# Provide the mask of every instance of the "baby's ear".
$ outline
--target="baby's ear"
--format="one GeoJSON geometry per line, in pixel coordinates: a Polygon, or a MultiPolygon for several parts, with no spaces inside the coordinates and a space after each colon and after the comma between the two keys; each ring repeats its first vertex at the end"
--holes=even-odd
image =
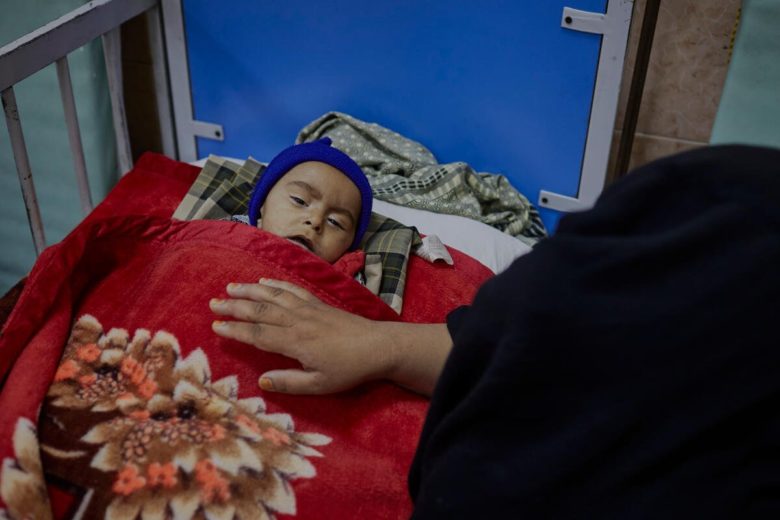
{"type": "Polygon", "coordinates": [[[257,219],[257,228],[263,229],[262,228],[262,216],[264,209],[265,205],[265,201],[262,206],[260,208],[258,212],[257,219]]]}

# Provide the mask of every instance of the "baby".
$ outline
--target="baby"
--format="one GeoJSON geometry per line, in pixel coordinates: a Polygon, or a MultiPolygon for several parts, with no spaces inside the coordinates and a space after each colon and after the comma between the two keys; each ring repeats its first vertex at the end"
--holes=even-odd
{"type": "Polygon", "coordinates": [[[271,161],[254,188],[249,204],[248,216],[250,224],[291,241],[310,251],[330,263],[336,262],[346,251],[357,249],[369,223],[372,206],[372,192],[368,180],[358,165],[347,155],[332,146],[329,137],[317,141],[292,146],[282,151],[271,161]]]}

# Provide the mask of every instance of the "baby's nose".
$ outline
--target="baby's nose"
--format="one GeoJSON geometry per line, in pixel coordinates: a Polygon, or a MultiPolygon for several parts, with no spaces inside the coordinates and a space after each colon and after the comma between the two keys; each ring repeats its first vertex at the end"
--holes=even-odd
{"type": "Polygon", "coordinates": [[[317,232],[321,231],[322,223],[323,219],[317,215],[311,215],[305,220],[305,224],[311,227],[317,232]]]}

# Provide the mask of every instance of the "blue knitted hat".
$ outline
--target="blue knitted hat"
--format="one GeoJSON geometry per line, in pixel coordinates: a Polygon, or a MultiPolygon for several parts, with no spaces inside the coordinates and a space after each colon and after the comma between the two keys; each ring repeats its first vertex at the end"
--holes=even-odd
{"type": "Polygon", "coordinates": [[[356,228],[354,240],[349,249],[357,249],[369,223],[372,209],[372,192],[370,184],[358,164],[347,155],[331,145],[331,139],[326,137],[313,142],[294,145],[283,150],[270,162],[258,181],[250,198],[248,214],[251,225],[256,226],[260,215],[260,210],[268,194],[274,185],[291,169],[301,163],[312,161],[322,162],[335,168],[348,177],[358,187],[361,197],[361,210],[356,228]]]}

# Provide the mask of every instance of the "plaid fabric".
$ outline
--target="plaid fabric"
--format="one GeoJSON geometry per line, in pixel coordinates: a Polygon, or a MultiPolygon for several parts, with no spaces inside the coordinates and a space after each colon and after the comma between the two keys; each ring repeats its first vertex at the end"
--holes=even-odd
{"type": "Polygon", "coordinates": [[[547,235],[537,209],[501,175],[475,172],[467,163],[438,164],[432,153],[419,143],[374,123],[368,123],[339,112],[328,112],[302,129],[296,139],[297,143],[312,141],[326,136],[331,138],[334,145],[354,159],[368,176],[375,198],[400,205],[471,218],[492,226],[531,245],[547,235]]]}
{"type": "Polygon", "coordinates": [[[174,213],[173,218],[181,220],[214,219],[221,219],[230,217],[235,214],[246,213],[250,195],[256,181],[266,166],[249,157],[242,166],[215,156],[210,156],[197,178],[174,213]]]}
{"type": "MultiPolygon", "coordinates": [[[[243,166],[211,155],[172,217],[183,220],[211,219],[215,220],[232,218],[248,223],[248,219],[244,220],[239,216],[246,213],[252,189],[265,167],[250,157],[243,166]]],[[[402,308],[407,265],[410,252],[422,243],[418,231],[387,217],[372,212],[372,217],[361,245],[366,254],[365,285],[400,315],[402,308]]]]}
{"type": "Polygon", "coordinates": [[[402,307],[407,265],[411,251],[418,247],[422,241],[416,229],[402,224],[392,219],[373,212],[371,217],[362,246],[366,254],[366,265],[379,264],[382,270],[377,280],[377,273],[371,269],[365,269],[366,286],[373,289],[378,283],[378,287],[374,292],[388,305],[400,314],[402,307]]]}

